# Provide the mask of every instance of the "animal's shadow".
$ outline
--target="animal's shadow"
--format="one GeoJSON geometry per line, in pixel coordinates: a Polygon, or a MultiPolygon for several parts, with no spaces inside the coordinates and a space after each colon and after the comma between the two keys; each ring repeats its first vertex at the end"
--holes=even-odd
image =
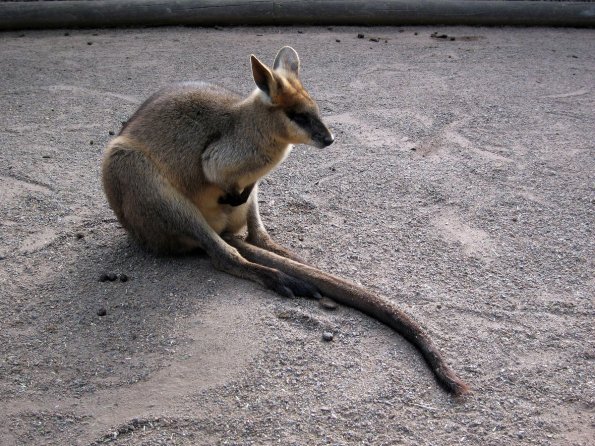
{"type": "Polygon", "coordinates": [[[37,353],[41,361],[54,370],[54,376],[40,376],[34,380],[40,390],[58,386],[66,395],[77,396],[103,389],[145,380],[156,370],[167,364],[182,348],[181,344],[190,344],[193,339],[185,339],[183,330],[176,330],[180,322],[191,317],[200,317],[204,310],[211,311],[217,300],[238,287],[238,279],[215,270],[204,253],[196,253],[183,256],[170,256],[156,255],[141,248],[121,232],[107,239],[102,235],[96,244],[91,235],[77,245],[65,244],[56,247],[57,251],[66,250],[61,256],[72,255],[76,257],[75,266],[56,274],[49,282],[44,284],[44,299],[38,303],[30,334],[32,343],[44,343],[37,353]]]}

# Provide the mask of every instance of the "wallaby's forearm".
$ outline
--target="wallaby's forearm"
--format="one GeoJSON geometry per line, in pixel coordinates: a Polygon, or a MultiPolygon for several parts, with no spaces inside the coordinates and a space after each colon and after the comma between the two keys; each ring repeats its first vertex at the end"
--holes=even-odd
{"type": "Polygon", "coordinates": [[[301,263],[306,264],[307,262],[293,252],[275,242],[268,233],[260,217],[258,201],[258,187],[257,184],[251,196],[249,204],[246,222],[248,231],[247,241],[251,244],[266,250],[301,263]]]}

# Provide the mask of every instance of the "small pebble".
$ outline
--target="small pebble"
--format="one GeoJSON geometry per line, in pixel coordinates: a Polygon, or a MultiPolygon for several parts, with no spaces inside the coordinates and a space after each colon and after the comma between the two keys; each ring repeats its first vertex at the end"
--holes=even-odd
{"type": "Polygon", "coordinates": [[[112,136],[115,135],[115,132],[111,130],[107,133],[112,136]]]}
{"type": "Polygon", "coordinates": [[[333,340],[334,337],[332,333],[330,332],[323,332],[322,337],[322,338],[325,342],[329,342],[333,340]]]}
{"type": "Polygon", "coordinates": [[[94,141],[92,140],[90,140],[90,145],[93,145],[94,143],[94,141]]]}
{"type": "Polygon", "coordinates": [[[365,37],[363,33],[358,33],[357,36],[357,38],[362,39],[365,37]]]}
{"type": "Polygon", "coordinates": [[[91,41],[87,42],[87,45],[92,45],[93,43],[94,42],[89,42],[91,41]]]}
{"type": "Polygon", "coordinates": [[[126,274],[121,273],[123,274],[119,274],[119,280],[122,282],[126,282],[130,279],[129,278],[126,274]]]}
{"type": "Polygon", "coordinates": [[[370,38],[369,40],[373,42],[379,42],[379,39],[377,38],[370,38]]]}
{"type": "Polygon", "coordinates": [[[102,307],[97,310],[97,315],[101,317],[106,316],[107,312],[106,308],[102,307]]]}
{"type": "Polygon", "coordinates": [[[70,36],[70,33],[69,32],[65,32],[64,35],[65,36],[70,36]]]}
{"type": "Polygon", "coordinates": [[[80,239],[84,238],[84,234],[81,232],[77,232],[75,235],[76,238],[79,239],[80,239]]]}
{"type": "Polygon", "coordinates": [[[109,280],[107,274],[104,273],[100,275],[99,280],[101,282],[105,282],[109,280]]]}
{"type": "Polygon", "coordinates": [[[339,43],[342,41],[340,39],[336,39],[336,42],[339,43]]]}

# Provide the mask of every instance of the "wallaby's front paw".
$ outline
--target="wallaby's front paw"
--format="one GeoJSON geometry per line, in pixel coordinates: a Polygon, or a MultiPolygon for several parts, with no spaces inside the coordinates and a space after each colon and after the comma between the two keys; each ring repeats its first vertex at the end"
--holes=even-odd
{"type": "Polygon", "coordinates": [[[317,288],[307,282],[295,277],[286,274],[280,271],[279,271],[273,276],[272,276],[265,281],[265,286],[283,296],[292,298],[296,296],[312,298],[319,300],[323,298],[317,288]]]}
{"type": "Polygon", "coordinates": [[[306,264],[306,261],[294,253],[280,245],[275,242],[268,234],[264,235],[260,235],[257,237],[249,234],[249,235],[246,241],[251,244],[266,250],[299,263],[306,264]]]}
{"type": "Polygon", "coordinates": [[[275,247],[271,249],[271,251],[281,256],[299,263],[306,264],[308,263],[301,257],[289,250],[280,246],[281,245],[276,245],[275,247]]]}
{"type": "Polygon", "coordinates": [[[219,197],[218,202],[220,204],[227,204],[231,206],[239,206],[247,202],[252,191],[256,183],[253,183],[242,190],[241,194],[237,188],[232,188],[232,191],[228,192],[224,196],[219,197]]]}
{"type": "Polygon", "coordinates": [[[229,192],[219,198],[218,201],[219,204],[226,204],[234,207],[239,206],[243,204],[247,201],[247,197],[245,198],[238,192],[229,192]]]}

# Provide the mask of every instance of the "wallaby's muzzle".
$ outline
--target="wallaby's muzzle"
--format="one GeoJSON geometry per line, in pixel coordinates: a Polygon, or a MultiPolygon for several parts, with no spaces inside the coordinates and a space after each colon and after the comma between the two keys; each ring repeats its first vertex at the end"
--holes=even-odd
{"type": "Polygon", "coordinates": [[[316,118],[311,124],[313,132],[312,133],[312,140],[315,146],[319,148],[324,148],[330,146],[334,141],[334,136],[326,126],[320,121],[316,118]]]}
{"type": "Polygon", "coordinates": [[[323,141],[322,141],[325,147],[330,146],[334,141],[334,136],[330,133],[324,137],[323,141]]]}

